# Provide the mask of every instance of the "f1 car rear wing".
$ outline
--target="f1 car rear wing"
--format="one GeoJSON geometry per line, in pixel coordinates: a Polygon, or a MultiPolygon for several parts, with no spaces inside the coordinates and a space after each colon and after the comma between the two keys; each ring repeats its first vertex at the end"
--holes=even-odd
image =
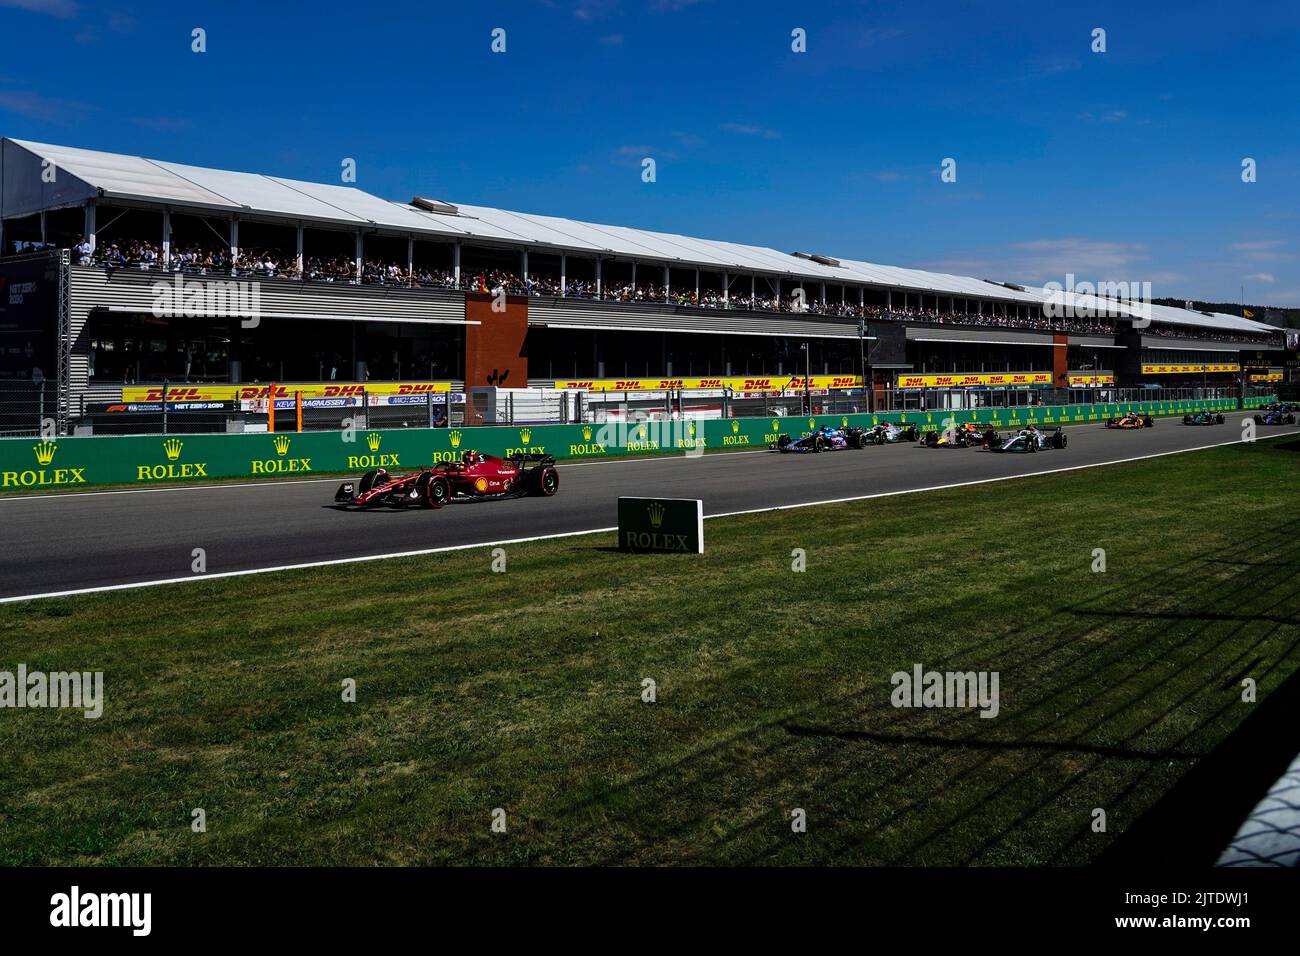
{"type": "Polygon", "coordinates": [[[507,460],[513,463],[522,470],[533,467],[546,466],[554,466],[556,462],[554,455],[519,452],[508,456],[507,460]]]}

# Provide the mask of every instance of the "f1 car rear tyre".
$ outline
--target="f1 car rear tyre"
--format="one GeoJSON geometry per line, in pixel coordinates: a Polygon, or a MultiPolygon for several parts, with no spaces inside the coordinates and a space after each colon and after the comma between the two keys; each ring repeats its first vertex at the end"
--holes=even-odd
{"type": "Polygon", "coordinates": [[[416,488],[420,505],[425,508],[434,509],[441,508],[450,501],[451,495],[450,485],[446,478],[440,475],[427,472],[420,475],[416,482],[416,488]]]}
{"type": "Polygon", "coordinates": [[[538,470],[534,479],[533,495],[547,497],[552,496],[558,491],[559,483],[558,471],[554,467],[546,466],[538,470]]]}

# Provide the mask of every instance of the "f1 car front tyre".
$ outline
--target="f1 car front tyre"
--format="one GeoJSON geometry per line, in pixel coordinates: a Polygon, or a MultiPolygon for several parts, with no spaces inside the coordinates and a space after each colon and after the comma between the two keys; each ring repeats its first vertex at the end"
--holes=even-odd
{"type": "Polygon", "coordinates": [[[450,484],[444,476],[427,472],[420,475],[416,482],[416,488],[419,503],[423,508],[436,509],[441,508],[449,502],[451,498],[450,484]]]}
{"type": "Polygon", "coordinates": [[[1064,432],[1057,432],[1052,435],[1051,442],[1052,447],[1056,449],[1063,449],[1067,446],[1068,438],[1064,432]]]}

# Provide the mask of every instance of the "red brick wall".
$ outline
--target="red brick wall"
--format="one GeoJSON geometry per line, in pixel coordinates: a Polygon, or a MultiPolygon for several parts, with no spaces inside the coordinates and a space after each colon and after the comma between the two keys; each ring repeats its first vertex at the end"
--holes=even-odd
{"type": "Polygon", "coordinates": [[[527,297],[506,297],[504,311],[492,311],[493,295],[467,292],[466,299],[466,319],[482,323],[465,327],[465,381],[467,389],[478,386],[526,387],[528,378],[528,367],[525,345],[528,321],[527,297]]]}
{"type": "Polygon", "coordinates": [[[1053,334],[1053,378],[1056,388],[1068,388],[1068,334],[1053,334]]]}

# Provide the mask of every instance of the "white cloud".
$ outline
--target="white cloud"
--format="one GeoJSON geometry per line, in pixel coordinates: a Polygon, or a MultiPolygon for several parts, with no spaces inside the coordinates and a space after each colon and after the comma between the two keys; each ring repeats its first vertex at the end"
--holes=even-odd
{"type": "Polygon", "coordinates": [[[732,122],[728,122],[721,125],[722,130],[748,136],[756,136],[768,139],[781,139],[781,133],[775,130],[754,125],[732,122]]]}
{"type": "Polygon", "coordinates": [[[78,12],[78,4],[73,0],[0,0],[0,6],[6,6],[33,12],[46,14],[66,19],[75,17],[78,12]]]}
{"type": "Polygon", "coordinates": [[[28,91],[8,90],[0,90],[0,112],[10,112],[45,122],[63,125],[67,125],[81,121],[92,108],[87,105],[70,101],[45,97],[28,91]]]}

